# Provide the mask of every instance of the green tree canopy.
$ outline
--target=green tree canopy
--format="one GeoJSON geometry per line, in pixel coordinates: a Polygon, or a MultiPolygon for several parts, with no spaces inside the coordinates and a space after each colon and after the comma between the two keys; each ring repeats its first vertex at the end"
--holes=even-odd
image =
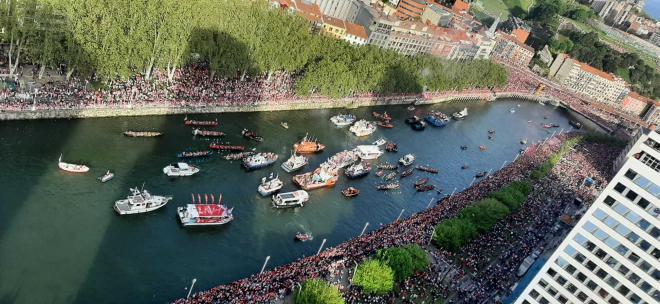
{"type": "Polygon", "coordinates": [[[319,279],[310,279],[312,280],[307,280],[302,284],[300,290],[295,291],[295,304],[341,304],[345,303],[337,287],[331,285],[326,282],[319,279]]]}
{"type": "Polygon", "coordinates": [[[394,271],[387,265],[379,260],[369,259],[359,265],[353,279],[353,284],[360,287],[365,294],[370,295],[383,295],[388,293],[394,288],[394,271]]]}

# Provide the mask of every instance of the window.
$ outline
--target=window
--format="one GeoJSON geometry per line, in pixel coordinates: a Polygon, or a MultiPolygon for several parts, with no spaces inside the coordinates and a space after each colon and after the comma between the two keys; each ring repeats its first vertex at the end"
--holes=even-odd
{"type": "Polygon", "coordinates": [[[624,174],[628,179],[633,180],[637,175],[638,174],[634,171],[630,169],[624,174]]]}
{"type": "Polygon", "coordinates": [[[556,271],[551,268],[549,268],[547,272],[550,277],[554,277],[557,273],[556,271]]]}
{"type": "Polygon", "coordinates": [[[583,273],[578,272],[576,276],[576,277],[579,281],[584,283],[587,278],[583,273]]]}
{"type": "Polygon", "coordinates": [[[587,302],[585,301],[589,298],[588,297],[585,293],[581,292],[579,292],[579,295],[578,293],[577,298],[583,302],[587,302]]]}
{"type": "MultiPolygon", "coordinates": [[[[608,196],[604,199],[604,203],[611,207],[616,201],[613,198],[609,196],[608,196]]],[[[604,211],[603,214],[605,215],[604,211]]],[[[600,211],[599,209],[598,211],[600,211]]]]}
{"type": "Polygon", "coordinates": [[[620,193],[623,193],[626,189],[626,188],[623,184],[619,183],[618,182],[616,186],[615,184],[614,190],[615,190],[620,193]]]}
{"type": "Polygon", "coordinates": [[[565,278],[560,275],[557,279],[556,279],[559,284],[563,286],[567,281],[565,278]]]}
{"type": "Polygon", "coordinates": [[[586,263],[586,267],[590,270],[593,271],[597,266],[596,264],[591,261],[589,261],[586,263]]]}
{"type": "Polygon", "coordinates": [[[627,194],[625,195],[630,201],[634,201],[637,197],[638,196],[634,191],[630,190],[629,190],[627,194]]]}
{"type": "Polygon", "coordinates": [[[577,269],[573,266],[569,264],[565,269],[568,273],[573,274],[576,270],[577,269]]]}

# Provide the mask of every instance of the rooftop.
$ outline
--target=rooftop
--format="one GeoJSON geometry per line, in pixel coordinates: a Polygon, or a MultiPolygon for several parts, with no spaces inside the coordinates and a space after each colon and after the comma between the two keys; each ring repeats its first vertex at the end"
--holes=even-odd
{"type": "Polygon", "coordinates": [[[586,72],[600,77],[606,79],[610,81],[614,81],[615,79],[612,75],[599,69],[593,67],[585,63],[580,62],[576,60],[576,61],[581,69],[586,72]]]}
{"type": "Polygon", "coordinates": [[[323,23],[326,24],[339,28],[346,28],[343,20],[328,16],[324,15],[323,16],[323,23]]]}
{"type": "Polygon", "coordinates": [[[365,39],[368,39],[368,35],[364,27],[360,25],[353,23],[349,22],[345,22],[346,29],[347,33],[348,34],[365,39]]]}

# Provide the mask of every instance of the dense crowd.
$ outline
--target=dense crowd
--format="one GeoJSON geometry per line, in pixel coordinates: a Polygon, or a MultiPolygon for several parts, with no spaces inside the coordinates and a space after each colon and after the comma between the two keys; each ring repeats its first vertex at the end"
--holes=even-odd
{"type": "MultiPolygon", "coordinates": [[[[175,303],[241,303],[268,302],[282,297],[292,291],[296,284],[310,278],[327,278],[338,268],[348,268],[372,255],[379,249],[415,243],[425,246],[429,243],[433,226],[441,221],[455,216],[463,208],[497,190],[508,183],[526,178],[533,169],[546,159],[552,153],[557,151],[567,136],[573,136],[564,134],[547,141],[541,146],[530,147],[514,162],[464,191],[443,199],[434,207],[403,220],[386,225],[372,232],[327,249],[317,255],[304,258],[264,273],[256,275],[225,285],[218,286],[206,291],[197,293],[189,299],[180,299],[175,303]]],[[[465,257],[465,268],[473,269],[485,263],[479,257],[482,247],[496,246],[495,242],[505,243],[500,234],[509,233],[507,225],[517,226],[530,219],[534,219],[533,224],[544,225],[555,222],[547,219],[555,218],[562,209],[557,207],[557,203],[546,205],[544,200],[553,190],[566,196],[579,189],[578,180],[589,174],[595,180],[597,185],[604,185],[603,168],[585,166],[568,166],[569,161],[579,161],[592,162],[581,158],[598,157],[610,158],[615,154],[610,151],[594,150],[590,148],[583,156],[569,156],[575,159],[567,160],[564,165],[553,172],[565,171],[552,178],[559,179],[559,184],[553,179],[552,187],[544,184],[536,187],[530,207],[524,209],[535,214],[519,213],[499,225],[492,234],[488,234],[468,246],[468,252],[474,252],[465,257]],[[554,210],[546,215],[541,215],[543,208],[548,208],[554,210]],[[561,188],[564,183],[571,184],[567,189],[561,188]],[[577,167],[590,169],[578,172],[577,167]],[[604,155],[592,155],[601,151],[604,155]]],[[[434,272],[420,274],[405,283],[399,293],[384,298],[363,296],[355,287],[343,291],[348,303],[387,303],[395,297],[411,299],[421,294],[437,298],[445,295],[449,291],[460,293],[465,287],[454,282],[447,287],[438,287],[440,280],[434,272]]],[[[521,263],[519,259],[525,257],[529,248],[535,248],[535,239],[523,233],[515,239],[529,244],[509,253],[504,253],[506,264],[490,266],[502,269],[493,269],[493,273],[488,272],[484,277],[474,281],[471,297],[483,299],[494,291],[508,287],[510,282],[502,273],[509,271],[521,263]],[[499,276],[492,274],[497,271],[499,276]]],[[[435,251],[432,267],[446,269],[446,265],[455,258],[449,252],[435,251]]],[[[462,276],[461,270],[453,269],[452,276],[462,276]]],[[[539,232],[534,234],[538,238],[545,234],[539,232]]],[[[466,302],[470,302],[466,297],[462,299],[466,302]]]]}

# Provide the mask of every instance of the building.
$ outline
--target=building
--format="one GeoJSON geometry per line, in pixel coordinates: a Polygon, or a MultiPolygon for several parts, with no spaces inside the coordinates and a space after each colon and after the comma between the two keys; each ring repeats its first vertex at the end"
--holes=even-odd
{"type": "Polygon", "coordinates": [[[625,111],[636,116],[641,116],[644,111],[650,106],[654,103],[651,99],[640,95],[635,92],[631,92],[624,97],[620,107],[625,111]]]}
{"type": "Polygon", "coordinates": [[[511,16],[509,19],[502,23],[501,30],[515,37],[519,42],[524,43],[526,42],[531,32],[531,27],[528,25],[521,19],[517,17],[511,16]]]}
{"type": "Polygon", "coordinates": [[[653,33],[652,33],[649,39],[649,41],[655,45],[660,47],[660,32],[655,32],[653,33]]]}
{"type": "Polygon", "coordinates": [[[660,134],[654,130],[645,130],[627,147],[615,163],[616,175],[572,229],[518,298],[514,304],[559,303],[618,303],[627,304],[660,303],[660,240],[660,134]]]}
{"type": "Polygon", "coordinates": [[[426,24],[430,24],[443,27],[449,27],[454,15],[439,5],[434,5],[432,4],[427,6],[423,13],[421,17],[422,22],[426,24]]]}
{"type": "Polygon", "coordinates": [[[323,16],[322,34],[337,39],[343,39],[346,33],[346,28],[343,20],[327,16],[323,16]]]}
{"type": "Polygon", "coordinates": [[[460,0],[456,0],[453,5],[452,8],[453,11],[458,14],[469,14],[470,4],[464,1],[460,0]]]}
{"type": "Polygon", "coordinates": [[[305,0],[311,3],[317,4],[323,14],[331,17],[351,22],[354,22],[357,16],[360,6],[357,0],[305,0]]]}
{"type": "Polygon", "coordinates": [[[369,36],[368,36],[367,32],[363,26],[353,23],[349,22],[345,22],[346,33],[342,39],[346,41],[352,45],[357,46],[361,46],[366,45],[369,36]]]}
{"type": "Polygon", "coordinates": [[[644,121],[650,125],[652,124],[659,125],[660,125],[660,102],[653,102],[655,103],[651,104],[641,116],[644,121]]]}
{"type": "Polygon", "coordinates": [[[426,7],[426,0],[400,0],[395,15],[399,18],[403,20],[416,19],[420,18],[426,7]]]}
{"type": "Polygon", "coordinates": [[[498,60],[506,62],[519,67],[528,67],[535,53],[534,49],[519,41],[519,39],[513,35],[498,31],[495,37],[495,44],[491,54],[491,57],[498,60]]]}
{"type": "Polygon", "coordinates": [[[288,10],[292,14],[296,14],[300,16],[309,21],[312,26],[316,28],[322,24],[322,14],[319,7],[315,4],[307,3],[301,0],[272,0],[271,2],[273,6],[288,10]]]}
{"type": "Polygon", "coordinates": [[[409,55],[426,54],[430,53],[433,45],[431,28],[418,23],[397,21],[381,16],[372,25],[369,30],[370,34],[368,40],[368,44],[386,49],[390,49],[404,55],[409,55]]]}
{"type": "Polygon", "coordinates": [[[610,74],[573,59],[565,54],[558,54],[550,69],[548,77],[557,81],[564,86],[574,91],[588,96],[598,101],[609,103],[614,106],[618,106],[620,102],[629,92],[626,82],[621,79],[610,74]]]}
{"type": "Polygon", "coordinates": [[[591,5],[592,9],[597,12],[598,16],[602,18],[605,23],[613,25],[620,25],[626,21],[632,10],[635,6],[634,4],[629,2],[617,0],[594,0],[591,5]]]}
{"type": "Polygon", "coordinates": [[[548,45],[545,45],[543,49],[537,52],[538,57],[546,66],[547,68],[552,63],[553,59],[552,53],[550,51],[548,45]]]}

